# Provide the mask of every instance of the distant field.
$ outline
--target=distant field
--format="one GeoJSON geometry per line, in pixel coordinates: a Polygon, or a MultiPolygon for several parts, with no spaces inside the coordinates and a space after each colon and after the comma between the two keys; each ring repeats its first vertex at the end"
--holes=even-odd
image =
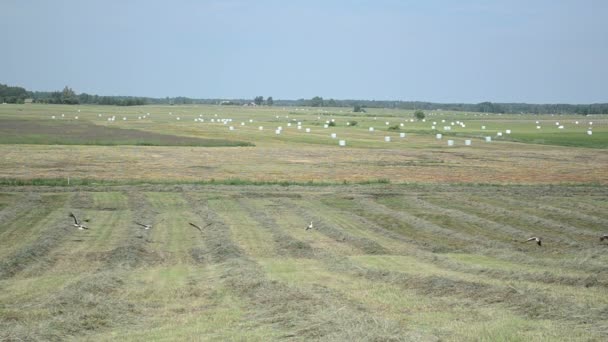
{"type": "Polygon", "coordinates": [[[128,129],[95,125],[88,122],[74,120],[62,123],[52,120],[23,120],[10,118],[6,119],[0,117],[0,144],[30,144],[53,145],[131,145],[154,146],[202,146],[206,147],[227,146],[251,146],[252,144],[243,142],[220,139],[206,139],[163,134],[133,129],[128,129]]]}
{"type": "Polygon", "coordinates": [[[27,105],[0,105],[0,157],[0,177],[14,179],[76,179],[165,182],[191,182],[238,179],[254,182],[361,182],[387,179],[394,183],[495,183],[510,184],[565,183],[608,184],[608,155],[604,152],[608,138],[608,116],[528,115],[491,115],[476,113],[427,112],[426,121],[414,121],[409,110],[371,109],[365,114],[352,113],[349,108],[308,108],[205,106],[144,106],[138,107],[27,105]],[[338,140],[345,140],[346,147],[338,147],[338,140]],[[447,140],[454,140],[454,147],[447,146],[447,140]],[[331,120],[336,126],[323,128],[331,120]],[[466,139],[471,140],[472,146],[464,146],[466,139]],[[493,138],[491,143],[484,142],[486,137],[493,138]],[[171,145],[194,145],[185,148],[171,145]],[[438,133],[443,134],[442,139],[435,139],[438,133]],[[280,135],[274,131],[282,126],[280,135]],[[557,122],[565,127],[559,130],[557,122]],[[590,128],[594,135],[586,134],[590,128]]]}
{"type": "Polygon", "coordinates": [[[457,341],[470,340],[501,341],[600,341],[608,332],[608,243],[601,243],[598,238],[608,225],[608,193],[606,187],[530,186],[398,186],[390,185],[322,187],[224,186],[131,186],[79,188],[44,188],[0,187],[0,340],[225,340],[383,340],[457,341]],[[91,219],[89,231],[74,230],[67,212],[91,219]],[[541,235],[544,246],[524,242],[527,237],[541,235]],[[134,221],[154,224],[150,231],[141,230],[134,221]],[[190,221],[204,228],[201,233],[189,225],[190,221]],[[315,228],[306,232],[304,228],[312,220],[315,228]]]}

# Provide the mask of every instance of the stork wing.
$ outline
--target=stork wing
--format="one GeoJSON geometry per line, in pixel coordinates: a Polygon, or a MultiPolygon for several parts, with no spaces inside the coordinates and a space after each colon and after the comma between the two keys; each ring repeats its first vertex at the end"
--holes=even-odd
{"type": "Polygon", "coordinates": [[[526,240],[527,241],[531,241],[536,240],[536,237],[532,237],[526,240]]]}
{"type": "Polygon", "coordinates": [[[147,225],[142,224],[138,222],[134,221],[134,223],[143,227],[147,227],[147,225]]]}
{"type": "Polygon", "coordinates": [[[202,229],[198,226],[192,223],[189,223],[190,225],[197,229],[202,233],[202,229]]]}
{"type": "Polygon", "coordinates": [[[70,211],[69,217],[73,218],[75,223],[76,224],[78,225],[79,223],[75,215],[71,212],[70,211]]]}

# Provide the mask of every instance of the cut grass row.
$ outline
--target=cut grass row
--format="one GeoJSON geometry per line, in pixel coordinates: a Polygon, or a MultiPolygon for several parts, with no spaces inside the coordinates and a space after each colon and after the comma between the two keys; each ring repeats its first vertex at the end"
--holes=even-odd
{"type": "MultiPolygon", "coordinates": [[[[497,340],[595,340],[606,331],[606,284],[598,274],[600,264],[606,261],[600,245],[583,251],[574,247],[544,251],[528,244],[520,250],[499,247],[508,242],[503,236],[512,230],[479,233],[481,223],[500,225],[493,213],[477,212],[470,187],[453,187],[448,191],[469,200],[453,205],[451,200],[440,201],[442,195],[420,196],[430,189],[416,186],[405,193],[401,187],[349,188],[346,195],[332,194],[332,189],[229,188],[116,188],[112,191],[72,192],[64,205],[36,219],[41,226],[59,226],[68,221],[63,212],[73,210],[92,219],[90,232],[67,231],[71,234],[59,237],[43,258],[34,259],[24,269],[0,281],[0,337],[7,339],[62,339],[69,338],[102,340],[183,339],[320,340],[369,339],[392,340],[465,340],[476,339],[497,340]],[[475,234],[484,242],[479,246],[453,245],[434,233],[447,230],[467,241],[475,234]],[[146,236],[132,221],[147,220],[157,224],[146,236]],[[526,269],[536,260],[552,268],[550,273],[526,269]],[[445,211],[450,220],[424,215],[424,209],[445,211]],[[593,265],[576,269],[573,263],[594,255],[593,265]],[[595,276],[595,283],[568,282],[575,277],[590,279],[595,276]],[[188,225],[189,221],[205,227],[201,233],[188,225]],[[448,253],[438,253],[430,244],[441,245],[448,253]],[[395,227],[388,227],[384,218],[392,216],[395,227]],[[311,219],[316,226],[311,232],[304,229],[311,219]],[[489,249],[499,246],[497,255],[489,255],[489,249]],[[467,219],[479,227],[466,228],[467,219]],[[367,212],[381,209],[383,216],[367,212]]],[[[565,193],[586,200],[603,192],[602,188],[589,191],[566,187],[542,190],[549,194],[565,193]]],[[[505,188],[500,195],[510,199],[537,194],[537,190],[525,188],[505,188]]],[[[70,188],[39,188],[42,197],[47,190],[60,197],[70,188]]],[[[518,225],[508,217],[504,223],[529,234],[531,227],[518,225]]],[[[23,188],[2,189],[11,196],[23,196],[23,188]]],[[[443,195],[449,193],[444,187],[433,188],[443,195]]],[[[492,193],[492,187],[480,187],[478,191],[492,193]]],[[[599,208],[589,203],[586,207],[591,213],[599,208]]],[[[8,225],[20,218],[7,215],[8,225]]],[[[33,206],[54,206],[45,202],[33,206]]]]}

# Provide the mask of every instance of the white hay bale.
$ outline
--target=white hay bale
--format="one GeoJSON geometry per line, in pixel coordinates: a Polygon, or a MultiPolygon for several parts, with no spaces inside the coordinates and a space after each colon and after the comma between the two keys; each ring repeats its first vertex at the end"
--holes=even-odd
{"type": "Polygon", "coordinates": [[[241,122],[241,126],[245,126],[245,122],[241,122]]]}
{"type": "Polygon", "coordinates": [[[435,130],[436,128],[436,126],[431,126],[431,129],[435,130]]]}
{"type": "Polygon", "coordinates": [[[53,119],[57,118],[53,115],[52,118],[53,119]]]}
{"type": "Polygon", "coordinates": [[[331,138],[335,139],[337,136],[337,134],[335,133],[331,133],[331,138]]]}
{"type": "Polygon", "coordinates": [[[330,126],[328,124],[324,124],[324,128],[328,128],[330,126]]]}
{"type": "Polygon", "coordinates": [[[234,130],[234,127],[233,126],[229,126],[229,130],[232,131],[234,130]]]}
{"type": "Polygon", "coordinates": [[[558,126],[558,129],[564,129],[564,127],[565,126],[562,125],[558,126]]]}
{"type": "Polygon", "coordinates": [[[465,146],[471,146],[471,141],[472,140],[469,139],[465,140],[465,146]]]}
{"type": "Polygon", "coordinates": [[[339,140],[339,146],[346,146],[346,141],[344,140],[339,140]]]}
{"type": "Polygon", "coordinates": [[[374,130],[374,127],[369,127],[368,131],[369,130],[371,132],[375,131],[374,130]]]}
{"type": "Polygon", "coordinates": [[[537,124],[536,129],[541,129],[541,126],[538,126],[537,124]]]}
{"type": "Polygon", "coordinates": [[[489,136],[486,136],[485,139],[486,142],[491,142],[492,140],[493,139],[489,136]]]}
{"type": "Polygon", "coordinates": [[[385,121],[385,125],[389,125],[391,123],[387,121],[386,123],[385,121]]]}
{"type": "Polygon", "coordinates": [[[481,126],[481,129],[484,130],[486,129],[486,126],[481,126]]]}
{"type": "Polygon", "coordinates": [[[497,132],[497,136],[501,137],[503,134],[502,132],[497,132]]]}
{"type": "Polygon", "coordinates": [[[391,141],[391,137],[389,136],[385,136],[384,139],[385,142],[390,142],[391,141]]]}
{"type": "Polygon", "coordinates": [[[449,146],[453,146],[454,144],[454,140],[447,140],[447,145],[449,146]]]}
{"type": "Polygon", "coordinates": [[[438,133],[436,135],[436,139],[442,139],[442,134],[438,133]]]}
{"type": "Polygon", "coordinates": [[[400,127],[404,127],[404,123],[400,123],[400,127]]]}
{"type": "Polygon", "coordinates": [[[400,138],[405,138],[406,134],[402,132],[400,134],[400,138]]]}
{"type": "Polygon", "coordinates": [[[589,122],[589,125],[593,125],[593,122],[589,122]]]}
{"type": "Polygon", "coordinates": [[[587,133],[587,135],[592,135],[593,134],[591,130],[588,130],[587,133]]]}
{"type": "Polygon", "coordinates": [[[280,129],[276,129],[275,132],[275,134],[280,135],[281,134],[281,130],[280,129]]]}
{"type": "Polygon", "coordinates": [[[507,134],[511,134],[511,130],[509,129],[508,129],[504,132],[507,134]]]}

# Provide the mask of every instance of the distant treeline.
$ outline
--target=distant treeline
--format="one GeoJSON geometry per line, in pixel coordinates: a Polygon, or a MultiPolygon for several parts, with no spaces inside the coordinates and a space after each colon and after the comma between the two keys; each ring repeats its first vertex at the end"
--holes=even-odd
{"type": "Polygon", "coordinates": [[[169,97],[161,98],[118,96],[102,96],[83,93],[77,94],[70,88],[66,86],[62,91],[47,92],[29,91],[21,87],[14,87],[0,84],[0,101],[7,103],[24,103],[28,98],[37,103],[62,104],[90,104],[128,106],[152,104],[165,105],[215,104],[220,105],[258,105],[328,107],[391,108],[410,110],[437,110],[494,113],[522,113],[545,114],[608,114],[608,103],[590,104],[538,104],[516,103],[500,103],[484,102],[475,104],[457,103],[439,103],[412,101],[343,100],[327,99],[317,96],[310,99],[286,100],[275,100],[271,97],[265,99],[261,96],[257,96],[253,99],[196,99],[185,97],[169,97]]]}
{"type": "Polygon", "coordinates": [[[0,103],[24,103],[26,99],[31,97],[31,94],[32,93],[21,87],[17,87],[9,86],[4,84],[0,84],[0,103]]]}
{"type": "Polygon", "coordinates": [[[538,104],[516,103],[500,103],[484,102],[476,104],[456,103],[437,103],[413,101],[387,101],[365,100],[336,100],[332,99],[326,100],[320,97],[315,97],[311,99],[287,100],[274,100],[274,104],[280,106],[345,107],[351,107],[360,106],[363,108],[393,108],[409,110],[434,110],[457,111],[473,112],[496,113],[519,113],[550,114],[571,113],[584,115],[593,114],[608,114],[608,103],[591,104],[587,105],[559,104],[538,104]]]}

